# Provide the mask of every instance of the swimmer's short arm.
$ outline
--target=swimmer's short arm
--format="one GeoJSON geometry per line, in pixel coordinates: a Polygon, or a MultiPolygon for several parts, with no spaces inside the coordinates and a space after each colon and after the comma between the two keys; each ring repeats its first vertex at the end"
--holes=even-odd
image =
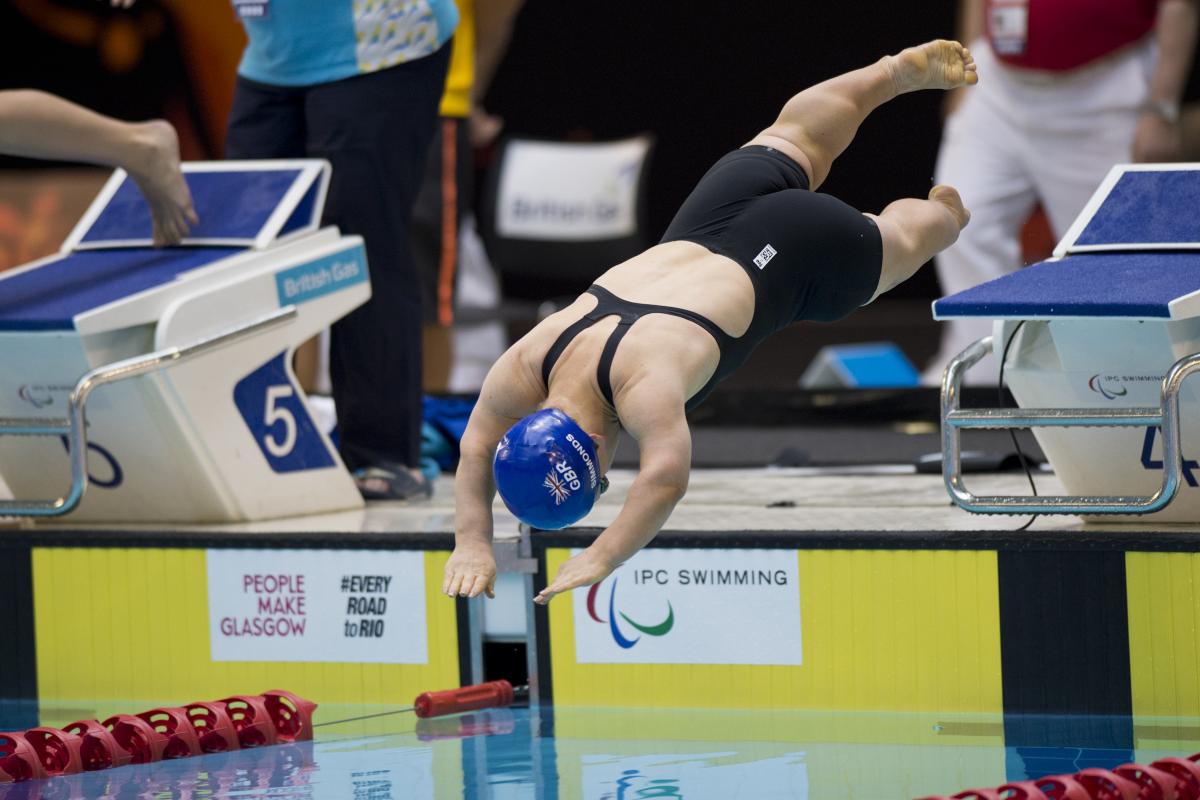
{"type": "Polygon", "coordinates": [[[483,543],[490,546],[493,530],[492,503],[496,492],[492,469],[492,463],[497,445],[509,428],[528,413],[532,413],[540,400],[535,389],[513,375],[521,375],[514,352],[510,349],[497,360],[484,382],[479,399],[472,412],[460,444],[460,459],[455,482],[456,527],[456,545],[483,543]]]}
{"type": "Polygon", "coordinates": [[[681,397],[676,403],[658,396],[649,398],[645,408],[634,398],[629,398],[619,410],[625,427],[639,442],[640,460],[638,473],[630,489],[624,506],[612,524],[597,538],[592,547],[615,568],[643,547],[658,533],[686,491],[690,472],[691,440],[681,397]]]}
{"type": "Polygon", "coordinates": [[[491,544],[493,531],[492,504],[495,492],[492,470],[492,454],[495,448],[495,441],[489,447],[482,441],[470,442],[464,434],[459,464],[456,472],[455,489],[455,520],[456,544],[473,543],[491,544]]]}

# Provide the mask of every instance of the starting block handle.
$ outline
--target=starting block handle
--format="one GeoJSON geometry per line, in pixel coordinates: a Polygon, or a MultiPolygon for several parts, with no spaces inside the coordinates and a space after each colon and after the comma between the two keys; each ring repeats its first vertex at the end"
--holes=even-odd
{"type": "Polygon", "coordinates": [[[945,415],[945,423],[960,428],[989,429],[1021,429],[1035,427],[1156,427],[1162,425],[1162,416],[1160,408],[1140,408],[1089,409],[1085,408],[1044,408],[1022,409],[1001,408],[969,409],[951,411],[945,415]]]}
{"type": "Polygon", "coordinates": [[[0,435],[59,436],[69,435],[70,430],[70,420],[63,418],[0,418],[0,435]]]}
{"type": "Polygon", "coordinates": [[[88,486],[86,455],[87,451],[86,402],[92,391],[101,386],[151,373],[200,356],[240,340],[259,334],[295,318],[297,314],[296,305],[288,305],[217,333],[186,344],[163,349],[98,367],[84,374],[76,383],[68,399],[68,417],[64,419],[0,419],[0,435],[67,436],[71,468],[71,486],[66,494],[53,500],[0,500],[0,516],[26,516],[35,517],[58,516],[68,513],[79,504],[88,486]]]}
{"type": "Polygon", "coordinates": [[[969,512],[991,514],[1127,515],[1152,513],[1166,507],[1176,495],[1182,478],[1179,406],[1179,393],[1183,381],[1200,368],[1200,354],[1185,356],[1173,365],[1161,383],[1161,408],[1093,409],[960,409],[963,374],[992,351],[993,337],[987,336],[967,347],[949,363],[943,375],[941,391],[942,459],[944,483],[953,502],[969,512]],[[1079,427],[1161,427],[1163,446],[1163,479],[1159,489],[1152,495],[1115,496],[1044,496],[1012,495],[976,496],[965,487],[961,467],[960,429],[965,428],[1000,428],[1079,427]]]}

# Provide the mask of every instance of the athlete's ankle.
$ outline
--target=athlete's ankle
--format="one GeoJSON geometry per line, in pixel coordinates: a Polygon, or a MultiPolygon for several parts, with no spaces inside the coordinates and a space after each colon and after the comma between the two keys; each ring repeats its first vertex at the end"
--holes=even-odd
{"type": "Polygon", "coordinates": [[[899,75],[898,63],[898,59],[896,55],[886,55],[876,62],[875,66],[885,75],[893,97],[898,96],[906,91],[899,75]]]}

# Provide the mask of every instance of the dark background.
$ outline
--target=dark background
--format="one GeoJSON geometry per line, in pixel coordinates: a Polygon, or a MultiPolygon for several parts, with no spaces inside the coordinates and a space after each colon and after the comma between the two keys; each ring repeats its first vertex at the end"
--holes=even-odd
{"type": "MultiPolygon", "coordinates": [[[[648,181],[650,234],[660,234],[685,196],[710,164],[772,122],[783,101],[798,90],[920,41],[954,35],[957,0],[802,2],[781,0],[723,4],[677,0],[527,0],[518,18],[508,54],[485,98],[485,108],[507,120],[506,132],[555,139],[608,139],[649,132],[657,139],[648,181]]],[[[220,158],[234,75],[245,37],[227,0],[139,0],[132,10],[110,9],[107,0],[8,0],[0,6],[0,88],[41,87],[122,119],[164,116],[177,126],[185,159],[220,158]]],[[[904,96],[873,114],[821,189],[863,210],[877,212],[898,196],[924,196],[931,186],[941,126],[941,93],[927,92],[904,96]]],[[[920,367],[935,352],[938,332],[928,305],[939,293],[934,269],[928,267],[876,303],[833,325],[799,324],[771,339],[724,388],[791,389],[820,346],[841,342],[892,340],[920,367]]],[[[38,247],[56,248],[61,235],[32,212],[17,209],[20,223],[5,229],[3,221],[11,203],[3,190],[16,171],[0,172],[0,270],[7,252],[30,252],[7,241],[35,228],[44,232],[38,247]]],[[[55,208],[65,234],[77,214],[65,200],[55,208]]],[[[29,163],[7,160],[0,167],[29,167],[29,163]]],[[[486,176],[488,152],[476,158],[486,176]]],[[[1041,248],[1050,241],[1043,230],[1041,248]]]]}
{"type": "MultiPolygon", "coordinates": [[[[735,5],[655,0],[651,2],[560,2],[529,0],[520,16],[508,56],[486,98],[485,106],[504,117],[510,132],[555,138],[617,138],[648,131],[658,138],[649,176],[651,231],[660,234],[697,180],[713,162],[769,125],[784,102],[800,89],[920,41],[954,35],[954,0],[910,0],[906,2],[746,2],[735,5]]],[[[930,189],[940,132],[940,94],[929,92],[904,97],[873,114],[822,188],[862,210],[876,212],[892,200],[905,195],[924,196],[930,189]]],[[[933,298],[937,291],[931,269],[903,288],[903,295],[933,298]]]]}
{"type": "MultiPolygon", "coordinates": [[[[650,131],[657,139],[649,180],[651,231],[660,234],[684,197],[710,164],[766,126],[791,94],[825,78],[864,65],[912,43],[954,34],[954,0],[910,0],[906,2],[748,2],[733,6],[672,0],[595,2],[528,0],[519,16],[508,53],[484,102],[488,109],[506,119],[506,132],[552,138],[610,139],[650,131]]],[[[243,38],[227,0],[140,0],[131,10],[113,9],[100,0],[8,0],[0,9],[0,88],[39,87],[121,119],[166,116],[180,129],[186,158],[220,157],[228,98],[243,38]]],[[[874,114],[822,189],[864,210],[877,211],[900,195],[924,195],[930,187],[940,127],[939,94],[927,93],[903,98],[874,114]]],[[[937,285],[930,270],[901,291],[910,296],[934,297],[937,285]]],[[[10,158],[4,166],[23,166],[10,158]]]]}

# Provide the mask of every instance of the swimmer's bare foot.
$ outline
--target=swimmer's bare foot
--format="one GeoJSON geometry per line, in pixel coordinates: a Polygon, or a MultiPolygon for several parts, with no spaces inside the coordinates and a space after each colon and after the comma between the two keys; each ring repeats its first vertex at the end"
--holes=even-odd
{"type": "Polygon", "coordinates": [[[176,132],[170,124],[161,119],[132,125],[133,155],[124,166],[147,200],[153,218],[153,238],[156,246],[177,244],[198,221],[188,187],[180,170],[179,146],[176,132]]]}
{"type": "Polygon", "coordinates": [[[946,40],[936,40],[915,47],[907,48],[897,55],[886,58],[885,63],[890,72],[898,94],[925,89],[950,89],[978,83],[978,75],[973,57],[968,49],[958,42],[946,40]]]}
{"type": "Polygon", "coordinates": [[[931,190],[928,197],[929,200],[944,205],[953,215],[958,223],[960,230],[968,224],[971,214],[964,206],[957,190],[947,185],[936,185],[931,190]]]}

